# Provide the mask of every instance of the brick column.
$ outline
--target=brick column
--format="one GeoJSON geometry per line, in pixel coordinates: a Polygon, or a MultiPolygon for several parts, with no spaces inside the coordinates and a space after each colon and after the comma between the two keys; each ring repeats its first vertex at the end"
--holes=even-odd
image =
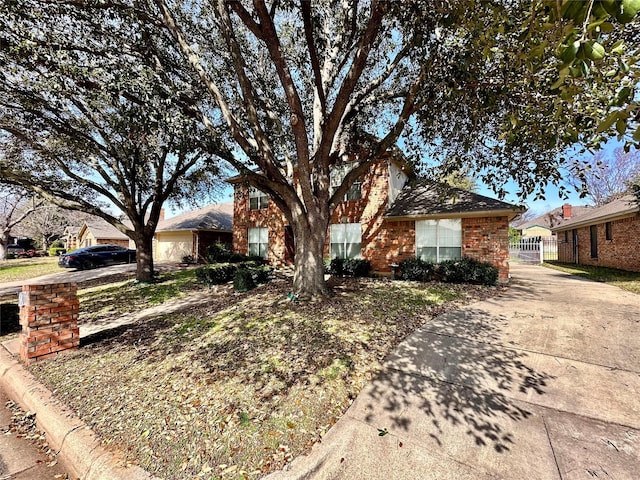
{"type": "Polygon", "coordinates": [[[76,283],[59,283],[42,285],[23,285],[20,297],[20,321],[22,328],[22,332],[20,336],[20,354],[22,359],[27,362],[32,362],[56,356],[62,351],[79,348],[79,328],[77,323],[79,308],[76,283]]]}

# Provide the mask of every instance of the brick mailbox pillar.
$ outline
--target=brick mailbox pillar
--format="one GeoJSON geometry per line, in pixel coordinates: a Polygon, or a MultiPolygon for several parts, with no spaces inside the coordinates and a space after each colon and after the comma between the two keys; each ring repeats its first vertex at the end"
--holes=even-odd
{"type": "Polygon", "coordinates": [[[22,332],[20,336],[20,354],[22,359],[27,362],[32,362],[57,356],[61,351],[79,348],[79,329],[78,325],[79,303],[76,283],[59,283],[55,284],[31,285],[23,285],[19,300],[20,310],[20,323],[22,327],[22,332]]]}

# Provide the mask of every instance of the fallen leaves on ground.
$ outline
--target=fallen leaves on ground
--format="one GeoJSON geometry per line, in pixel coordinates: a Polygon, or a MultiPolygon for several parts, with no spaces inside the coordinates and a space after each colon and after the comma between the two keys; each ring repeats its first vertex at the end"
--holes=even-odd
{"type": "Polygon", "coordinates": [[[365,384],[379,370],[382,360],[399,342],[430,318],[463,303],[496,294],[498,289],[477,286],[429,284],[368,279],[331,279],[334,296],[319,302],[299,303],[289,301],[290,280],[281,278],[241,295],[226,285],[211,291],[211,301],[204,306],[194,307],[111,331],[77,351],[31,367],[32,371],[100,435],[104,443],[123,451],[127,459],[166,479],[232,478],[253,479],[286,466],[293,458],[308,451],[342,415],[365,384]]]}

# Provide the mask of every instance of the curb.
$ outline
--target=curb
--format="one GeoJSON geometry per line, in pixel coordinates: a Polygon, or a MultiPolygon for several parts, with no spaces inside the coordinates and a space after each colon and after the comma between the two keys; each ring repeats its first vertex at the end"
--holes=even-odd
{"type": "Polygon", "coordinates": [[[34,376],[23,367],[8,350],[3,343],[0,349],[0,384],[9,398],[19,404],[23,409],[36,413],[36,422],[39,429],[46,433],[47,440],[52,449],[56,451],[73,476],[85,480],[161,480],[137,466],[125,467],[115,454],[102,446],[95,433],[67,407],[55,398],[51,392],[36,380],[34,376]]]}

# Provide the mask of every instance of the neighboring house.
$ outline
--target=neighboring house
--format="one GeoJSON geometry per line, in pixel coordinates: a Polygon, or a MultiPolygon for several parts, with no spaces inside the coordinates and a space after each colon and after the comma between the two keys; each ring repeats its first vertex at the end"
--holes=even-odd
{"type": "Polygon", "coordinates": [[[548,212],[533,219],[522,222],[516,222],[511,226],[520,232],[522,237],[546,237],[554,235],[552,229],[559,226],[570,219],[578,217],[586,213],[593,207],[585,206],[573,206],[569,204],[564,205],[548,212]]]}
{"type": "MultiPolygon", "coordinates": [[[[452,188],[443,188],[427,183],[413,185],[405,163],[398,160],[398,156],[388,152],[385,157],[373,164],[371,170],[355,183],[335,210],[331,218],[324,257],[363,258],[370,260],[373,272],[390,273],[393,265],[404,259],[416,256],[435,262],[467,256],[494,264],[499,270],[500,279],[508,278],[509,266],[508,223],[521,209],[513,205],[469,192],[452,188]]],[[[233,244],[235,252],[266,257],[273,265],[293,263],[294,248],[292,231],[283,214],[265,194],[247,185],[242,176],[228,179],[235,186],[234,203],[233,244]]],[[[348,162],[332,170],[331,181],[333,186],[339,185],[351,166],[348,162]]]]}
{"type": "Polygon", "coordinates": [[[571,220],[565,222],[553,229],[558,238],[558,260],[562,262],[610,267],[633,271],[640,271],[640,207],[637,198],[631,194],[598,207],[594,207],[584,214],[571,220]]]}
{"type": "Polygon", "coordinates": [[[84,222],[78,231],[76,238],[77,248],[80,248],[94,245],[105,244],[115,244],[127,248],[135,248],[133,241],[126,235],[102,218],[95,217],[84,222]]]}
{"type": "Polygon", "coordinates": [[[233,202],[222,203],[210,205],[200,209],[184,213],[175,217],[164,220],[159,223],[154,240],[154,260],[159,261],[173,261],[180,262],[187,256],[200,260],[204,257],[208,246],[219,243],[232,245],[233,202]]]}

